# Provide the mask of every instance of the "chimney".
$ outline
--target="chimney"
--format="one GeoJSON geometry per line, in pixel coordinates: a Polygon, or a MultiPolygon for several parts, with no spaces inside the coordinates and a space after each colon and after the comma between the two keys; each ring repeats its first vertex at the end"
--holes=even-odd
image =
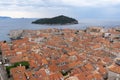
{"type": "Polygon", "coordinates": [[[23,65],[20,64],[19,66],[21,67],[23,65]]]}

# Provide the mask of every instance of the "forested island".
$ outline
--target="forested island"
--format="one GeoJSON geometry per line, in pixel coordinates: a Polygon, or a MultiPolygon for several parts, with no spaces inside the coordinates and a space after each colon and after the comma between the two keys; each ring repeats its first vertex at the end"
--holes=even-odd
{"type": "Polygon", "coordinates": [[[35,21],[31,22],[34,24],[43,24],[54,25],[58,24],[62,25],[69,24],[78,24],[78,21],[76,19],[72,18],[62,15],[59,16],[51,18],[45,18],[39,19],[35,21]]]}

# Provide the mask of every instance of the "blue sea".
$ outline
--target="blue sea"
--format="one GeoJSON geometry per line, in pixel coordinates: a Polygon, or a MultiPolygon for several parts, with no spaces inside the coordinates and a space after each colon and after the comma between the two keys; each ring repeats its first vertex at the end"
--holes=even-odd
{"type": "Polygon", "coordinates": [[[56,28],[61,29],[67,28],[74,29],[85,29],[87,27],[95,26],[99,26],[107,28],[112,27],[119,27],[120,25],[120,21],[118,20],[114,21],[116,20],[110,20],[112,21],[106,20],[79,20],[79,24],[71,25],[45,25],[31,24],[32,20],[33,21],[37,19],[25,18],[13,18],[15,19],[11,18],[13,19],[0,19],[0,41],[5,40],[10,40],[8,35],[11,30],[15,30],[22,29],[22,30],[25,29],[30,29],[34,30],[39,29],[56,28]]]}

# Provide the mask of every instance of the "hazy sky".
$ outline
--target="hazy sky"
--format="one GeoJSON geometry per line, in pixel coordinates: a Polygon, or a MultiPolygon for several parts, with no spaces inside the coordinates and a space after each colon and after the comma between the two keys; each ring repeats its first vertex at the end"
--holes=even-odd
{"type": "Polygon", "coordinates": [[[119,19],[120,17],[120,0],[0,0],[0,16],[3,16],[18,17],[16,18],[21,17],[36,17],[40,18],[45,17],[50,17],[63,14],[67,16],[70,16],[79,19],[119,19]]]}

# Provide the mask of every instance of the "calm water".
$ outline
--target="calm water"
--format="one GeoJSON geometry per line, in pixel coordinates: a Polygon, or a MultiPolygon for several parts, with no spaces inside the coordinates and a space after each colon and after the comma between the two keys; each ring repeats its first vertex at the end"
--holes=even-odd
{"type": "Polygon", "coordinates": [[[54,26],[56,25],[49,26],[51,25],[41,25],[31,24],[32,20],[33,21],[37,19],[24,19],[20,18],[22,19],[0,19],[0,41],[3,40],[9,40],[8,33],[9,35],[10,30],[23,29],[34,29],[32,30],[39,29],[54,28],[58,28],[63,29],[64,28],[79,29],[83,29],[89,26],[102,26],[107,28],[110,27],[116,27],[120,25],[120,21],[106,21],[92,20],[93,21],[89,20],[80,20],[79,24],[75,25],[63,25],[65,26],[61,25],[63,26],[59,25],[54,26]]]}

